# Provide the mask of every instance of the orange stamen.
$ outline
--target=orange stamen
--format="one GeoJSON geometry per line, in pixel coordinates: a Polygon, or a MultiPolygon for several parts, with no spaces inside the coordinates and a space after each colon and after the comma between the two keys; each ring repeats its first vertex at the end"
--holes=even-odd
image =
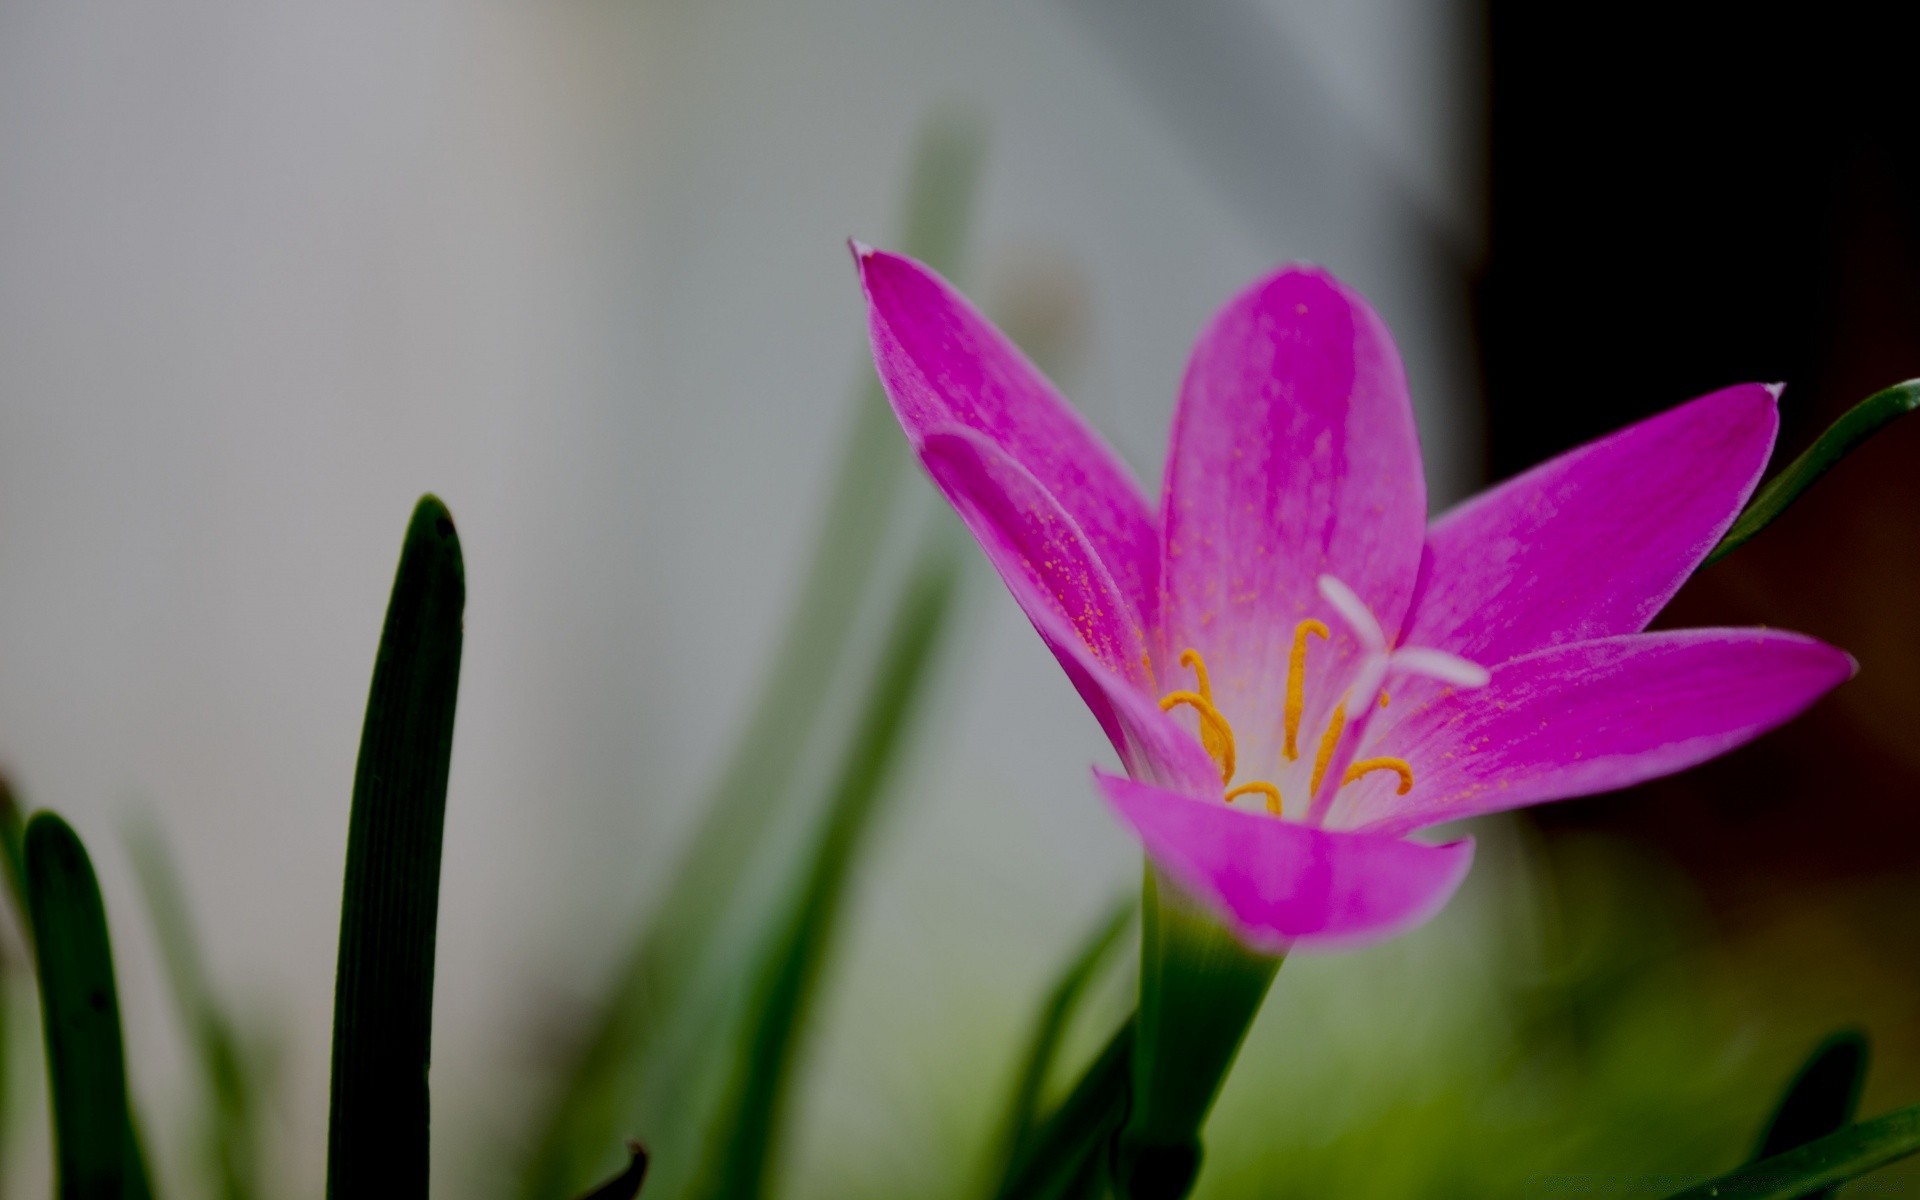
{"type": "Polygon", "coordinates": [[[1354,782],[1363,776],[1374,771],[1387,770],[1396,773],[1399,778],[1397,794],[1406,795],[1413,785],[1413,773],[1410,765],[1405,760],[1391,757],[1375,757],[1354,762],[1347,770],[1342,781],[1343,785],[1354,782]]]}
{"type": "Polygon", "coordinates": [[[1317,752],[1315,764],[1310,783],[1310,792],[1315,796],[1319,794],[1320,785],[1338,742],[1346,720],[1344,700],[1334,709],[1328,728],[1323,736],[1317,752]]]}
{"type": "Polygon", "coordinates": [[[1288,762],[1298,759],[1297,736],[1304,709],[1305,663],[1308,636],[1318,636],[1324,640],[1330,637],[1330,631],[1324,623],[1310,617],[1297,623],[1290,654],[1284,712],[1284,752],[1288,762]]]}
{"type": "Polygon", "coordinates": [[[1224,800],[1229,804],[1239,796],[1258,793],[1266,796],[1266,810],[1275,816],[1282,815],[1283,803],[1280,791],[1273,783],[1262,781],[1254,781],[1236,786],[1225,793],[1224,800]]]}
{"type": "Polygon", "coordinates": [[[1203,746],[1220,768],[1223,783],[1232,780],[1235,767],[1235,745],[1231,726],[1207,697],[1193,691],[1174,691],[1163,697],[1159,703],[1164,712],[1182,704],[1192,707],[1200,717],[1203,746]]]}

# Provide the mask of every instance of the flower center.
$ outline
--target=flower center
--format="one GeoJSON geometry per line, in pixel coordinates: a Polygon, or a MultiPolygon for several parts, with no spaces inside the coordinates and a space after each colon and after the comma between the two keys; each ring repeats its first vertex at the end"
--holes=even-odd
{"type": "MultiPolygon", "coordinates": [[[[1222,785],[1232,785],[1236,769],[1236,744],[1231,724],[1215,705],[1204,657],[1191,647],[1181,654],[1179,662],[1196,673],[1195,689],[1171,691],[1159,701],[1163,712],[1185,705],[1199,716],[1202,745],[1221,771],[1222,785]]],[[[1307,645],[1309,637],[1329,638],[1327,625],[1310,617],[1296,626],[1290,659],[1283,719],[1285,758],[1290,762],[1299,759],[1298,734],[1304,711],[1307,645]]],[[[1414,784],[1412,765],[1397,757],[1375,757],[1355,761],[1343,772],[1342,787],[1378,770],[1392,770],[1399,778],[1398,794],[1405,795],[1414,784]]],[[[1346,722],[1345,697],[1334,710],[1317,750],[1309,791],[1317,794],[1346,722]]],[[[1269,780],[1252,780],[1228,787],[1223,798],[1228,804],[1240,796],[1258,794],[1265,797],[1267,811],[1278,816],[1284,810],[1281,790],[1269,780]]],[[[1390,699],[1383,690],[1378,703],[1385,709],[1390,699]]]]}
{"type": "MultiPolygon", "coordinates": [[[[1319,592],[1351,629],[1363,652],[1355,681],[1334,707],[1316,750],[1308,788],[1310,795],[1308,821],[1322,821],[1334,792],[1374,772],[1389,771],[1397,775],[1397,795],[1407,795],[1416,781],[1411,764],[1399,757],[1381,756],[1352,759],[1340,771],[1340,785],[1323,795],[1320,786],[1336,759],[1352,756],[1352,747],[1342,752],[1342,737],[1349,724],[1347,704],[1357,692],[1364,707],[1377,695],[1381,710],[1391,702],[1383,685],[1391,669],[1426,677],[1457,687],[1478,688],[1490,679],[1486,669],[1444,651],[1413,647],[1391,648],[1376,618],[1355,592],[1333,576],[1320,577],[1319,592]]],[[[1159,700],[1163,712],[1185,705],[1199,716],[1202,745],[1220,770],[1226,803],[1252,793],[1264,796],[1268,813],[1283,815],[1283,799],[1279,787],[1267,780],[1252,780],[1235,785],[1236,745],[1233,727],[1215,704],[1206,664],[1197,649],[1183,650],[1179,662],[1195,672],[1195,688],[1169,692],[1159,700]]],[[[1324,622],[1310,617],[1296,624],[1291,645],[1282,715],[1283,757],[1288,764],[1300,759],[1299,737],[1304,716],[1309,639],[1329,640],[1331,632],[1324,622]]],[[[1364,739],[1366,721],[1362,719],[1349,740],[1364,739]]]]}

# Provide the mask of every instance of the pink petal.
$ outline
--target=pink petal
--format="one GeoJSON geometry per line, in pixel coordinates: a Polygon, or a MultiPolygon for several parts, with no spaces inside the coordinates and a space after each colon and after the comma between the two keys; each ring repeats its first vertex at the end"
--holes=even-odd
{"type": "Polygon", "coordinates": [[[1493,811],[1614,790],[1689,767],[1726,752],[1793,718],[1852,673],[1855,665],[1845,653],[1802,635],[1769,630],[1711,629],[1632,634],[1550,648],[1494,666],[1486,688],[1443,693],[1376,727],[1377,739],[1362,754],[1401,757],[1411,766],[1415,784],[1406,796],[1396,795],[1391,773],[1367,776],[1344,787],[1331,813],[1332,825],[1390,834],[1493,811]]]}
{"type": "Polygon", "coordinates": [[[1443,648],[1491,664],[1550,645],[1641,631],[1686,580],[1737,516],[1767,462],[1778,426],[1774,392],[1751,383],[1715,392],[1559,456],[1471,500],[1435,520],[1427,538],[1433,558],[1406,641],[1443,648]]]}
{"type": "Polygon", "coordinates": [[[1312,948],[1348,947],[1388,937],[1420,925],[1444,906],[1467,872],[1473,856],[1470,839],[1434,847],[1389,836],[1324,830],[1214,801],[1194,799],[1096,770],[1095,779],[1119,815],[1135,829],[1154,865],[1215,911],[1246,944],[1260,951],[1278,952],[1303,945],[1312,948]]]}
{"type": "Polygon", "coordinates": [[[1228,304],[1200,336],[1187,371],[1175,419],[1163,497],[1167,629],[1163,650],[1170,656],[1192,646],[1204,655],[1235,719],[1276,725],[1284,697],[1288,653],[1297,621],[1312,615],[1328,623],[1336,640],[1315,650],[1306,711],[1318,719],[1347,671],[1334,665],[1356,652],[1345,626],[1316,588],[1318,576],[1330,573],[1352,589],[1388,631],[1399,629],[1417,573],[1426,523],[1424,478],[1403,369],[1388,330],[1362,299],[1320,270],[1293,266],[1257,283],[1228,304]]]}
{"type": "Polygon", "coordinates": [[[1037,479],[1079,526],[1142,621],[1152,626],[1159,610],[1159,536],[1150,502],[1125,463],[1080,417],[1021,351],[932,270],[910,259],[856,245],[856,261],[868,302],[871,347],[881,382],[908,437],[917,447],[933,431],[961,425],[986,436],[1037,479]]]}
{"type": "Polygon", "coordinates": [[[1083,533],[1050,492],[1023,467],[982,434],[958,428],[928,434],[920,449],[928,470],[1001,575],[1015,599],[1072,680],[1131,772],[1176,788],[1219,795],[1219,774],[1197,739],[1161,710],[1151,694],[1151,676],[1142,629],[1083,533]]]}

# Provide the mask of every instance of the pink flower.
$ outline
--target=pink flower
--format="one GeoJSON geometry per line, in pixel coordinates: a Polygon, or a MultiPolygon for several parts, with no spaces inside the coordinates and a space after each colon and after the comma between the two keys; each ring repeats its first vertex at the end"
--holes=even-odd
{"type": "Polygon", "coordinates": [[[1775,389],[1744,384],[1705,396],[1541,465],[1428,522],[1423,472],[1403,368],[1387,328],[1359,296],[1321,270],[1292,266],[1257,282],[1226,305],[1200,336],[1182,385],[1157,509],[1122,462],[1013,345],[942,280],[914,261],[856,246],[878,375],[913,446],[1111,739],[1127,776],[1094,772],[1100,788],[1158,868],[1256,949],[1365,942],[1416,926],[1443,906],[1470,867],[1471,840],[1431,846],[1405,836],[1436,823],[1622,787],[1686,768],[1740,745],[1796,715],[1854,670],[1847,654],[1800,635],[1760,628],[1642,632],[1735,519],[1768,459],[1776,430],[1775,389]]]}

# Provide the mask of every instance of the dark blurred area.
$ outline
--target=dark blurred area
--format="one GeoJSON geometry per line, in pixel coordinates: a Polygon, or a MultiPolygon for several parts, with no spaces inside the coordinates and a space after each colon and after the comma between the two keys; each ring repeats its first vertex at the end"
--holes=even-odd
{"type": "MultiPolygon", "coordinates": [[[[1915,24],[1910,6],[1807,5],[1779,19],[1702,4],[1586,8],[1495,2],[1490,6],[1490,241],[1477,312],[1487,392],[1490,472],[1496,479],[1693,395],[1744,380],[1785,381],[1777,469],[1853,403],[1920,370],[1920,170],[1910,62],[1915,24]]],[[[1720,940],[1776,1024],[1870,1020],[1892,1067],[1911,1081],[1920,1065],[1912,1033],[1920,944],[1906,915],[1920,891],[1920,699],[1911,682],[1920,663],[1920,470],[1920,424],[1904,423],[1864,449],[1765,535],[1694,581],[1661,618],[1668,625],[1776,625],[1832,639],[1861,660],[1861,674],[1803,720],[1719,763],[1642,789],[1536,811],[1539,824],[1554,838],[1597,829],[1626,835],[1674,860],[1700,888],[1720,940]]]]}

